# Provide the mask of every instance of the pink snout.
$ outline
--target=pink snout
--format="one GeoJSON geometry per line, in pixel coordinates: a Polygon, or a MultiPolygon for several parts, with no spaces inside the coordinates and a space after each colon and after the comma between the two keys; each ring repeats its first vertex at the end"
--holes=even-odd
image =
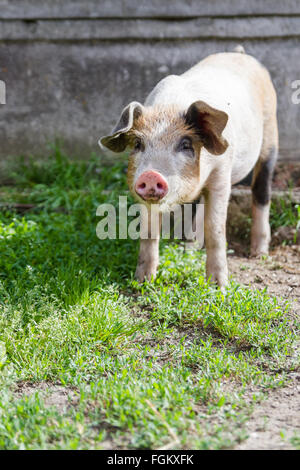
{"type": "Polygon", "coordinates": [[[168,190],[168,184],[161,174],[153,170],[149,170],[141,174],[138,179],[135,185],[135,191],[142,199],[147,200],[159,200],[163,198],[167,194],[168,190]]]}

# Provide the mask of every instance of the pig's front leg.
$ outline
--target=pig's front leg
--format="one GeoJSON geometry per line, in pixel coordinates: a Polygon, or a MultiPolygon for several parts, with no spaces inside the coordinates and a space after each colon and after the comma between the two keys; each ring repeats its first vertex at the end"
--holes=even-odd
{"type": "Polygon", "coordinates": [[[212,189],[208,191],[205,196],[205,219],[204,226],[206,253],[207,257],[206,264],[206,277],[211,279],[211,281],[217,283],[219,287],[224,288],[228,281],[228,273],[226,251],[226,227],[227,209],[230,192],[230,184],[224,186],[219,191],[212,189]]]}
{"type": "Polygon", "coordinates": [[[136,279],[140,282],[156,277],[157,269],[159,262],[159,244],[161,220],[160,215],[153,209],[151,218],[150,210],[148,216],[141,214],[141,231],[140,248],[137,266],[135,274],[136,279]]]}

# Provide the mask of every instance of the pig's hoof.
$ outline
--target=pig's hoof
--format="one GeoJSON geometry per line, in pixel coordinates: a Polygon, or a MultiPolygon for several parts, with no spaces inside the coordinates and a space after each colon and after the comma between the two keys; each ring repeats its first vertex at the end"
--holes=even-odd
{"type": "Polygon", "coordinates": [[[250,256],[256,258],[268,255],[269,251],[269,247],[270,237],[269,233],[266,233],[260,236],[252,236],[251,243],[250,256]]]}
{"type": "Polygon", "coordinates": [[[211,284],[212,283],[216,285],[224,292],[226,287],[228,283],[228,277],[227,273],[219,273],[215,274],[211,274],[206,277],[210,280],[211,284]]]}
{"type": "Polygon", "coordinates": [[[217,282],[217,284],[220,289],[223,293],[225,293],[227,285],[228,285],[228,281],[227,277],[225,281],[225,279],[220,282],[217,282]]]}
{"type": "Polygon", "coordinates": [[[269,246],[267,245],[261,245],[259,246],[252,246],[250,252],[250,257],[253,258],[259,258],[263,256],[268,256],[269,248],[269,246]]]}
{"type": "Polygon", "coordinates": [[[135,274],[135,278],[139,281],[138,282],[142,283],[146,280],[150,281],[156,278],[156,267],[149,267],[148,270],[144,264],[143,264],[137,266],[135,274]]]}

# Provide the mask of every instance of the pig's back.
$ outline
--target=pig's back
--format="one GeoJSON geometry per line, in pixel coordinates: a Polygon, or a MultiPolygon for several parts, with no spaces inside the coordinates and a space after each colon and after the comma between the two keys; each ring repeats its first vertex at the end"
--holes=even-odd
{"type": "Polygon", "coordinates": [[[176,104],[185,109],[193,102],[198,99],[206,100],[213,102],[221,108],[226,108],[230,111],[229,106],[237,107],[245,101],[247,105],[251,96],[258,108],[262,107],[262,99],[261,88],[267,85],[272,84],[267,70],[253,57],[245,54],[237,53],[219,53],[207,57],[181,75],[170,75],[166,77],[159,82],[148,96],[145,102],[145,106],[150,106],[166,104],[176,104]]]}
{"type": "Polygon", "coordinates": [[[269,74],[265,67],[260,64],[255,58],[246,54],[236,53],[222,53],[209,56],[187,72],[182,76],[192,88],[196,91],[198,78],[199,76],[198,89],[203,88],[208,95],[216,93],[211,101],[212,105],[225,111],[229,116],[227,134],[225,128],[224,135],[232,145],[233,149],[232,183],[236,183],[246,176],[248,172],[252,169],[260,154],[264,135],[264,122],[268,121],[271,115],[276,114],[276,93],[269,74]]]}
{"type": "Polygon", "coordinates": [[[233,161],[232,180],[233,184],[245,176],[244,173],[253,167],[258,157],[262,145],[264,120],[269,112],[268,107],[275,100],[276,107],[276,95],[268,72],[256,59],[249,55],[236,53],[222,53],[209,56],[180,76],[172,75],[164,79],[155,87],[146,100],[145,105],[152,106],[158,104],[176,104],[183,110],[187,109],[192,102],[199,100],[205,101],[211,106],[224,111],[229,115],[228,123],[224,131],[224,137],[229,141],[233,161]],[[247,158],[247,165],[244,164],[247,158]]]}

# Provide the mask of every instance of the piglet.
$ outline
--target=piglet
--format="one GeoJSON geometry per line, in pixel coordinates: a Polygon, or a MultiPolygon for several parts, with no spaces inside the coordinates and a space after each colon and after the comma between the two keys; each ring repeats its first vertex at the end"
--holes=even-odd
{"type": "MultiPolygon", "coordinates": [[[[191,203],[204,194],[205,202],[204,232],[207,257],[206,276],[223,288],[229,279],[226,256],[226,225],[227,209],[232,185],[242,180],[253,168],[252,200],[251,256],[258,256],[268,253],[270,237],[269,215],[272,174],[278,151],[278,134],[276,112],[276,93],[269,74],[265,67],[239,47],[236,52],[220,53],[209,56],[181,75],[170,75],[160,81],[147,97],[144,104],[134,101],[124,108],[117,124],[111,134],[100,139],[99,144],[115,152],[122,152],[129,148],[128,182],[130,190],[137,200],[160,213],[170,212],[175,204],[191,203]]],[[[141,240],[136,276],[139,281],[155,277],[159,261],[160,224],[158,222],[149,237],[141,240]]],[[[149,215],[141,220],[141,227],[148,225],[149,215]]]]}

